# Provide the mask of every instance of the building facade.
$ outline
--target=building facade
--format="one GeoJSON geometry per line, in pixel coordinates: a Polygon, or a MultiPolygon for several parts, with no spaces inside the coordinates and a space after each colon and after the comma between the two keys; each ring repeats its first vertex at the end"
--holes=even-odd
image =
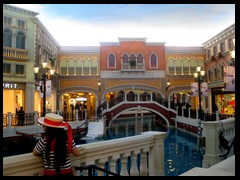
{"type": "Polygon", "coordinates": [[[235,114],[235,42],[235,23],[221,32],[204,43],[203,42],[203,46],[206,52],[205,68],[206,72],[206,78],[208,83],[209,93],[208,103],[211,111],[215,104],[216,104],[221,115],[222,114],[235,114]]]}
{"type": "MultiPolygon", "coordinates": [[[[41,94],[39,90],[39,80],[36,80],[33,70],[35,66],[39,66],[43,62],[48,62],[48,67],[52,68],[51,66],[50,57],[55,58],[57,52],[58,44],[42,24],[37,17],[36,17],[39,13],[20,8],[10,5],[4,5],[3,6],[3,113],[6,114],[9,112],[14,113],[20,109],[20,106],[23,106],[26,113],[36,111],[40,112],[42,108],[42,101],[41,94]]],[[[52,109],[56,108],[56,95],[57,88],[56,88],[57,80],[52,87],[52,95],[47,102],[52,103],[52,109]]]]}
{"type": "MultiPolygon", "coordinates": [[[[204,81],[208,82],[208,97],[202,97],[202,107],[204,111],[212,112],[213,104],[218,104],[221,113],[235,113],[235,91],[228,89],[229,85],[226,74],[233,73],[233,68],[235,77],[235,60],[230,54],[234,47],[233,40],[235,37],[235,24],[231,26],[198,47],[183,47],[165,46],[165,42],[147,42],[147,38],[119,38],[119,42],[100,42],[100,46],[60,46],[40,21],[37,17],[38,13],[19,8],[9,5],[3,5],[3,14],[4,18],[3,31],[3,113],[13,112],[21,106],[25,107],[26,112],[36,111],[41,112],[43,102],[39,88],[39,79],[36,80],[33,69],[36,66],[40,67],[39,77],[43,71],[40,63],[47,62],[48,69],[55,69],[55,74],[52,78],[52,82],[51,94],[46,100],[47,111],[55,112],[56,110],[69,111],[73,111],[80,106],[84,108],[87,112],[89,117],[96,117],[98,107],[107,102],[123,94],[136,96],[153,94],[160,98],[170,101],[174,104],[183,105],[189,103],[192,109],[199,109],[199,97],[192,96],[191,91],[191,83],[196,81],[193,76],[197,66],[199,66],[207,72],[204,81]],[[230,109],[225,110],[226,106],[230,109]],[[166,84],[170,81],[170,85],[166,84]]],[[[231,81],[231,85],[235,84],[235,79],[231,81]]]]}

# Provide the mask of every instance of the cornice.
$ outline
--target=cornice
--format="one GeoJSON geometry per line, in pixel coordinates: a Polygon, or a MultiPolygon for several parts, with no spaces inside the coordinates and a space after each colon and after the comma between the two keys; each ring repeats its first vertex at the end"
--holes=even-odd
{"type": "Polygon", "coordinates": [[[204,47],[206,49],[216,44],[217,44],[222,41],[228,38],[228,37],[235,36],[235,22],[234,24],[225,29],[226,30],[221,31],[221,32],[210,39],[202,44],[204,47]]]}
{"type": "Polygon", "coordinates": [[[24,14],[32,16],[34,16],[34,17],[38,15],[40,13],[28,10],[18,7],[13,6],[11,5],[3,4],[3,9],[9,10],[15,12],[24,14]]]}

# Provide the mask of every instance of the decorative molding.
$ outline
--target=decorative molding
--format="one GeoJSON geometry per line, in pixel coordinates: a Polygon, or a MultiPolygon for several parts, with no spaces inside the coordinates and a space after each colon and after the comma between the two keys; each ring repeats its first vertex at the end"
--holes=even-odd
{"type": "Polygon", "coordinates": [[[124,79],[129,78],[127,79],[133,78],[131,79],[146,78],[152,78],[150,79],[157,78],[165,78],[165,72],[164,70],[161,70],[157,71],[146,71],[142,72],[136,71],[118,71],[101,71],[101,78],[119,79],[124,79]]]}
{"type": "Polygon", "coordinates": [[[3,4],[3,9],[10,10],[11,11],[20,13],[32,16],[34,16],[34,17],[38,15],[40,13],[32,11],[22,8],[18,7],[16,7],[11,5],[3,4]]]}
{"type": "Polygon", "coordinates": [[[206,49],[215,45],[216,44],[217,44],[222,41],[224,40],[222,39],[228,39],[226,38],[230,37],[234,35],[235,37],[235,22],[234,24],[230,26],[215,36],[202,44],[204,47],[204,49],[206,49]]]}

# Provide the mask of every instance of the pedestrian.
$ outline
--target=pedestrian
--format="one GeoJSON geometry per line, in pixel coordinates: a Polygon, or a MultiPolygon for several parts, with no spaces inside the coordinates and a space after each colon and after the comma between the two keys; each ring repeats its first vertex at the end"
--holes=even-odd
{"type": "Polygon", "coordinates": [[[218,111],[218,107],[215,103],[213,107],[213,112],[217,113],[216,112],[218,111]]]}
{"type": "Polygon", "coordinates": [[[19,111],[17,112],[18,118],[18,124],[19,126],[23,126],[24,124],[25,115],[25,111],[23,110],[23,106],[21,106],[19,111]]]}
{"type": "Polygon", "coordinates": [[[72,128],[68,123],[64,121],[62,116],[52,113],[48,113],[43,117],[38,118],[38,123],[42,124],[44,129],[44,136],[40,138],[40,139],[33,149],[33,154],[36,156],[43,155],[44,163],[44,170],[43,175],[46,176],[74,176],[73,171],[71,167],[71,163],[70,158],[72,152],[76,156],[80,156],[80,149],[76,145],[74,140],[72,137],[72,128]],[[67,128],[67,131],[64,129],[67,128]]]}

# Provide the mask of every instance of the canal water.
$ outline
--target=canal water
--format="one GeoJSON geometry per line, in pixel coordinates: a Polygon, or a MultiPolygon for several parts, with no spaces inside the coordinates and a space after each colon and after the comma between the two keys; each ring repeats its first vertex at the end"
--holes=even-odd
{"type": "MultiPolygon", "coordinates": [[[[111,128],[107,128],[106,135],[100,138],[83,138],[79,140],[76,140],[76,144],[86,144],[91,143],[113,139],[122,138],[128,136],[138,135],[142,132],[149,131],[156,131],[167,132],[167,136],[164,142],[164,152],[165,176],[177,176],[195,167],[202,167],[202,162],[204,151],[203,147],[198,148],[197,143],[198,143],[198,139],[197,135],[180,130],[173,127],[167,128],[156,123],[152,120],[148,118],[138,119],[137,121],[133,119],[124,120],[120,119],[115,121],[111,126],[111,128]]],[[[4,144],[3,149],[3,157],[4,157],[32,152],[33,148],[37,141],[27,140],[20,143],[12,142],[13,143],[4,144]]]]}

